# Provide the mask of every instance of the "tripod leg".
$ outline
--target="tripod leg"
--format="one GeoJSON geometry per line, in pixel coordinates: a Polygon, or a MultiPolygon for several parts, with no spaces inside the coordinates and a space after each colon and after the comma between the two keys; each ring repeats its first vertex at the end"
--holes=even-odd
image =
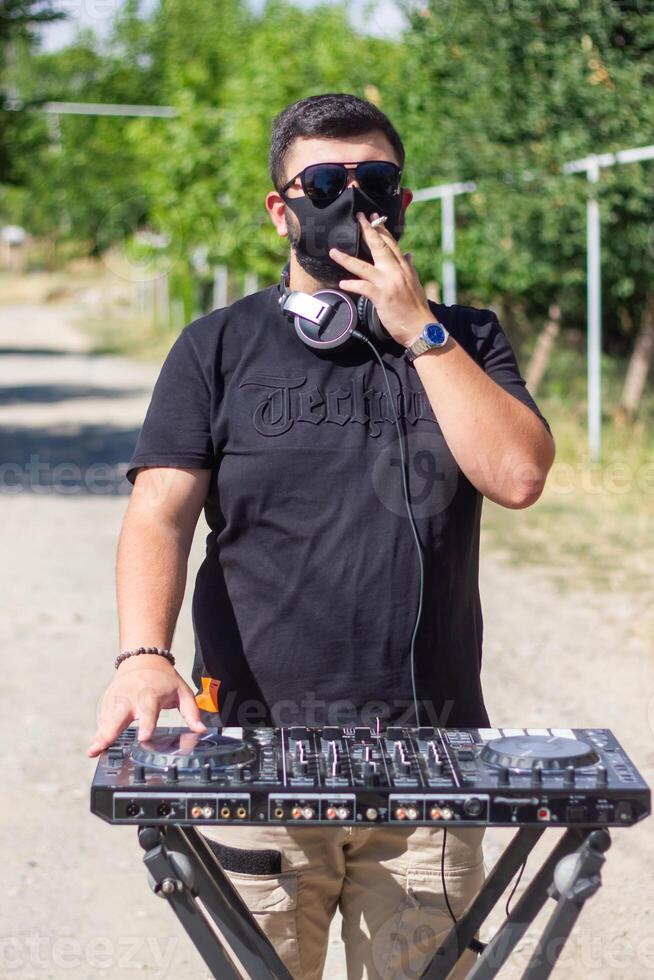
{"type": "Polygon", "coordinates": [[[469,974],[467,980],[489,980],[498,973],[545,903],[556,866],[562,858],[574,851],[589,832],[570,828],[564,834],[538,871],[511,913],[489,944],[469,974]]]}
{"type": "Polygon", "coordinates": [[[464,915],[459,919],[441,945],[421,976],[421,980],[444,980],[448,975],[498,901],[502,894],[545,830],[545,826],[539,827],[522,828],[516,833],[500,856],[476,897],[464,915]]]}
{"type": "Polygon", "coordinates": [[[553,912],[523,975],[523,980],[545,980],[549,977],[585,903],[601,886],[601,868],[605,861],[604,853],[610,846],[610,837],[605,829],[597,829],[590,834],[575,854],[563,859],[555,870],[554,883],[550,890],[551,895],[558,898],[557,905],[553,912]]]}
{"type": "Polygon", "coordinates": [[[186,855],[194,868],[196,893],[204,908],[223,935],[245,970],[249,980],[293,980],[290,973],[230,882],[205,839],[193,826],[171,826],[166,829],[167,846],[186,855]]]}
{"type": "Polygon", "coordinates": [[[191,939],[213,976],[222,980],[241,980],[241,973],[236,970],[224,947],[217,937],[215,932],[195,901],[195,897],[177,876],[179,871],[171,862],[162,844],[149,847],[143,859],[151,876],[155,892],[166,898],[170,907],[191,939]]]}
{"type": "Polygon", "coordinates": [[[234,968],[221,941],[222,936],[249,980],[293,980],[291,975],[231,884],[207,843],[194,827],[171,825],[165,828],[144,828],[138,836],[147,851],[144,860],[188,933],[216,977],[230,979],[242,976],[234,968]],[[158,847],[151,848],[152,832],[159,833],[161,842],[158,847]],[[189,901],[193,909],[193,916],[188,911],[189,901]],[[183,901],[177,898],[178,894],[185,896],[183,901]],[[230,972],[225,969],[226,962],[230,972]]]}

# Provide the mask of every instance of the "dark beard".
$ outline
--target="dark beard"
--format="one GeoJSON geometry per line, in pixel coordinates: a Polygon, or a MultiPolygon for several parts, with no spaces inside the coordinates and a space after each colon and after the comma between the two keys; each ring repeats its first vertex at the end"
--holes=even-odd
{"type": "Polygon", "coordinates": [[[328,287],[338,287],[340,280],[348,277],[349,273],[345,268],[332,260],[327,256],[323,257],[308,254],[300,244],[300,229],[298,220],[295,214],[286,205],[285,214],[289,241],[300,267],[321,285],[328,287]]]}

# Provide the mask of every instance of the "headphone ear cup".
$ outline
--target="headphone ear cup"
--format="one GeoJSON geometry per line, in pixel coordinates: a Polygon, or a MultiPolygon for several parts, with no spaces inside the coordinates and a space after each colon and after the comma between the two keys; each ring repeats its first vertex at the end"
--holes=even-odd
{"type": "Polygon", "coordinates": [[[327,350],[336,349],[345,345],[349,342],[357,326],[357,311],[354,301],[347,295],[336,290],[325,289],[312,294],[312,298],[318,300],[332,308],[333,314],[324,325],[320,325],[299,315],[294,316],[295,329],[299,338],[308,346],[318,350],[327,350]]]}
{"type": "Polygon", "coordinates": [[[390,336],[384,327],[373,304],[370,299],[364,296],[360,296],[357,302],[357,311],[360,325],[365,329],[372,338],[380,342],[384,342],[388,341],[390,336]]]}

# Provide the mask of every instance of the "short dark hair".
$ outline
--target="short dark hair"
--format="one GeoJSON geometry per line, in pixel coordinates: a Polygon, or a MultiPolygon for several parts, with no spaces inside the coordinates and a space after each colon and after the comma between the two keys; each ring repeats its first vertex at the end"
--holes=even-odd
{"type": "Polygon", "coordinates": [[[293,141],[299,137],[334,138],[362,135],[378,130],[384,134],[397,155],[400,167],[404,166],[405,152],[401,138],[387,116],[372,103],[350,94],[342,93],[332,93],[313,96],[298,101],[286,107],[273,121],[269,161],[270,174],[275,188],[280,189],[285,182],[284,168],[286,156],[293,141]]]}

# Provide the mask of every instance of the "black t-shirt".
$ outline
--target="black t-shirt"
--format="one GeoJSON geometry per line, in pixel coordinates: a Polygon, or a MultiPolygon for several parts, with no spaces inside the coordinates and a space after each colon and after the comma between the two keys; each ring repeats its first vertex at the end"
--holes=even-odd
{"type": "MultiPolygon", "coordinates": [[[[201,675],[220,679],[219,702],[225,724],[349,724],[374,720],[413,723],[410,647],[419,598],[419,563],[403,497],[398,437],[381,368],[367,346],[355,341],[340,351],[319,353],[303,344],[278,306],[278,287],[270,287],[199,319],[183,329],[162,367],[128,472],[132,482],[140,466],[212,468],[205,513],[210,530],[205,559],[197,575],[192,606],[197,653],[192,677],[200,688],[201,675]]],[[[455,464],[415,370],[403,356],[403,349],[392,341],[381,349],[406,439],[410,493],[425,560],[424,605],[415,647],[415,680],[423,723],[479,727],[488,723],[481,690],[482,618],[478,586],[479,533],[482,497],[455,464]]],[[[543,418],[527,391],[508,341],[492,311],[432,304],[437,318],[495,382],[543,418]]]]}

